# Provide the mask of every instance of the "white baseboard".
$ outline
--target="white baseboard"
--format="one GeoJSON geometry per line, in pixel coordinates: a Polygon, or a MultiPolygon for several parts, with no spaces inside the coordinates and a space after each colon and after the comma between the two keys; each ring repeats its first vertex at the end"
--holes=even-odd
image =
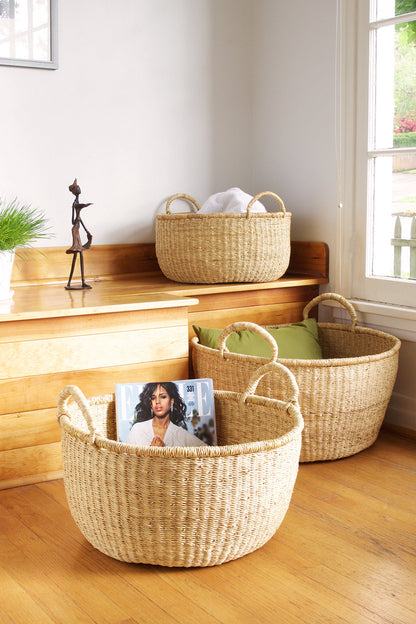
{"type": "Polygon", "coordinates": [[[385,417],[385,422],[400,427],[411,430],[416,431],[416,398],[394,392],[393,393],[385,417]]]}

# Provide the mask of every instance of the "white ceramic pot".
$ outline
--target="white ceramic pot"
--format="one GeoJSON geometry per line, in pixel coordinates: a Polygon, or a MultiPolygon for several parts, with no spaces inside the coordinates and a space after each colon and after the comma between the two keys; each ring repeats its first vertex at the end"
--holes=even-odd
{"type": "Polygon", "coordinates": [[[10,300],[13,296],[13,292],[10,288],[11,276],[15,254],[14,250],[0,250],[0,301],[10,300]]]}

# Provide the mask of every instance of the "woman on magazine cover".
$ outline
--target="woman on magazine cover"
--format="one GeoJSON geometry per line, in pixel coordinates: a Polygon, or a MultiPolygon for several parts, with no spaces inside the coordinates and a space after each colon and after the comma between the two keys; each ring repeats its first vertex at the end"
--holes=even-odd
{"type": "Polygon", "coordinates": [[[204,442],[186,430],[185,423],[186,406],[179,393],[176,384],[172,382],[165,382],[161,383],[149,383],[145,385],[139,397],[139,402],[135,409],[135,420],[126,440],[127,444],[146,446],[206,446],[204,442]]]}

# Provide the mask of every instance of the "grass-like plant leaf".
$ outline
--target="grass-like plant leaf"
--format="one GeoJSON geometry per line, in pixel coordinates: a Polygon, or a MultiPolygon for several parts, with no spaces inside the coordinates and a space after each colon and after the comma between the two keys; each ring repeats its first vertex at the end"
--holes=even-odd
{"type": "Polygon", "coordinates": [[[41,211],[26,204],[21,204],[16,198],[10,202],[6,202],[0,198],[0,250],[11,250],[17,247],[22,247],[31,246],[37,239],[47,238],[51,235],[47,224],[47,220],[41,211]]]}

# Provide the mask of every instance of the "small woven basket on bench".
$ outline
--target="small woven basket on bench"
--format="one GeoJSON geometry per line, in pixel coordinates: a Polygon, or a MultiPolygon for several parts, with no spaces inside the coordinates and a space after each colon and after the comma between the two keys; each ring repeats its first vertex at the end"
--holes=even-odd
{"type": "Polygon", "coordinates": [[[115,441],[115,403],[113,394],[86,399],[77,386],[67,386],[60,392],[57,417],[62,429],[62,442],[64,482],[70,510],[81,532],[92,545],[107,555],[123,561],[171,566],[211,566],[240,557],[260,547],[271,538],[281,524],[288,508],[297,474],[303,424],[297,400],[298,390],[294,376],[284,367],[274,362],[253,373],[245,393],[215,392],[218,446],[190,447],[146,447],[129,445],[115,441]],[[270,373],[284,382],[287,390],[284,402],[254,395],[259,378],[270,373]]]}
{"type": "Polygon", "coordinates": [[[169,198],[166,207],[166,214],[157,214],[156,219],[156,255],[161,270],[167,278],[178,282],[193,283],[268,282],[279,279],[288,268],[290,257],[290,231],[291,213],[286,212],[282,199],[274,193],[266,191],[258,194],[249,202],[246,213],[222,213],[202,214],[198,212],[200,208],[196,200],[185,194],[176,194],[169,198]],[[278,202],[281,212],[252,212],[251,208],[254,202],[265,196],[271,196],[278,202]],[[175,199],[186,199],[196,212],[184,213],[171,213],[170,206],[175,199]]]}
{"type": "MultiPolygon", "coordinates": [[[[324,359],[309,360],[295,359],[278,359],[293,372],[299,387],[299,401],[304,423],[302,447],[300,461],[305,462],[336,459],[354,454],[370,446],[377,438],[392,392],[397,373],[400,342],[396,337],[374,329],[358,327],[356,311],[351,303],[338,294],[326,293],[315,298],[304,308],[303,317],[307,318],[311,308],[324,300],[336,301],[346,308],[351,316],[352,324],[318,323],[319,340],[324,359]]],[[[236,330],[250,329],[262,335],[270,344],[272,351],[272,362],[277,360],[278,350],[275,340],[264,328],[252,323],[239,322],[228,326],[218,338],[218,350],[201,345],[196,337],[192,338],[191,344],[194,373],[198,377],[209,377],[213,379],[214,388],[241,391],[253,371],[268,361],[264,358],[243,355],[229,352],[226,346],[226,338],[236,330]]],[[[273,377],[259,382],[258,393],[270,397],[278,397],[282,387],[275,384],[273,377]]]]}

